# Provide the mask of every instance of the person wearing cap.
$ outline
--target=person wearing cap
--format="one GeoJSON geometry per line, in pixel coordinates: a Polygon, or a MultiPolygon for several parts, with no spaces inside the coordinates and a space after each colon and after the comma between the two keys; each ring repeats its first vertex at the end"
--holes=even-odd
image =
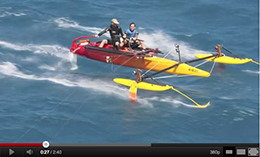
{"type": "Polygon", "coordinates": [[[106,39],[102,40],[101,45],[100,43],[99,47],[103,47],[105,43],[106,44],[111,44],[116,47],[117,51],[118,50],[120,46],[121,48],[123,45],[123,43],[120,43],[120,34],[122,38],[123,36],[123,32],[120,26],[118,26],[119,24],[118,20],[114,18],[111,21],[111,25],[104,29],[103,31],[96,35],[94,36],[98,37],[102,35],[108,31],[109,31],[111,37],[110,41],[109,39],[106,39]]]}
{"type": "Polygon", "coordinates": [[[123,37],[129,39],[127,40],[122,41],[124,42],[124,46],[128,47],[129,45],[131,48],[135,48],[139,46],[140,44],[143,50],[144,52],[146,48],[146,46],[145,48],[144,41],[142,40],[137,40],[139,34],[135,28],[136,28],[136,24],[133,22],[131,22],[128,29],[125,31],[123,37]],[[134,40],[133,41],[131,44],[130,39],[134,40]],[[130,45],[129,43],[130,41],[130,45]]]}

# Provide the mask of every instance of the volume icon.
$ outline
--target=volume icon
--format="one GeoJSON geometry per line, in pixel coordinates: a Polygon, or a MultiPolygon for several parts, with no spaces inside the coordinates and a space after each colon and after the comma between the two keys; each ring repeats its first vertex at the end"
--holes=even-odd
{"type": "Polygon", "coordinates": [[[33,154],[33,150],[30,149],[26,151],[27,154],[32,155],[33,154]]]}

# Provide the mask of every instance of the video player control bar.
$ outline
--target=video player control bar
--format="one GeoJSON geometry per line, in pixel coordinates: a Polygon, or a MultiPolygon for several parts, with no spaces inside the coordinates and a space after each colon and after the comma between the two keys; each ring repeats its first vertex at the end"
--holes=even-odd
{"type": "Polygon", "coordinates": [[[90,144],[72,144],[50,143],[46,141],[40,144],[42,145],[36,144],[0,144],[0,157],[15,157],[17,156],[22,157],[31,156],[29,157],[54,156],[58,157],[85,156],[119,156],[117,155],[124,156],[169,156],[188,157],[192,156],[209,157],[238,157],[259,156],[259,144],[147,144],[90,144]]]}

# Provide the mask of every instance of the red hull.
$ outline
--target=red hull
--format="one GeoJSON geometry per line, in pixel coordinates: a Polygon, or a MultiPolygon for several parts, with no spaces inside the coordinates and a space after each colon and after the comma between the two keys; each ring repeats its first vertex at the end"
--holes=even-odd
{"type": "Polygon", "coordinates": [[[70,51],[81,56],[87,57],[87,58],[95,60],[102,62],[110,63],[111,62],[114,64],[118,65],[122,65],[135,68],[139,68],[144,69],[145,67],[145,61],[143,58],[139,58],[135,56],[133,52],[130,51],[126,48],[121,48],[120,51],[115,50],[112,45],[104,45],[104,47],[103,48],[99,48],[99,44],[101,43],[92,42],[94,43],[88,43],[87,46],[90,47],[94,47],[92,48],[86,48],[84,44],[82,46],[81,44],[75,42],[80,39],[78,38],[74,40],[72,45],[70,51]],[[116,53],[112,53],[108,51],[108,50],[116,52],[117,51],[118,52],[123,51],[124,54],[116,53]],[[129,55],[124,55],[127,54],[129,55]]]}

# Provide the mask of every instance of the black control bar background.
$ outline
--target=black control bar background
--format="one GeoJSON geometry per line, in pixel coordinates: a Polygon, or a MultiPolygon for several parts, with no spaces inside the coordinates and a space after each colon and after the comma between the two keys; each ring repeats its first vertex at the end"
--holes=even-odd
{"type": "Polygon", "coordinates": [[[103,146],[100,144],[101,146],[57,146],[52,146],[52,144],[49,148],[37,147],[0,147],[0,157],[17,157],[15,156],[24,157],[45,157],[43,156],[50,157],[70,157],[103,156],[121,156],[119,157],[126,156],[156,156],[163,157],[161,156],[170,157],[191,157],[195,156],[204,157],[236,157],[236,148],[242,148],[247,149],[251,147],[255,147],[259,148],[259,144],[150,144],[150,146],[103,146]],[[211,150],[216,150],[220,152],[220,155],[214,154],[210,154],[211,150]],[[233,154],[225,154],[225,150],[233,150],[233,154]],[[11,148],[15,152],[10,156],[9,152],[11,148]],[[30,149],[34,152],[30,155],[27,153],[30,149]]]}

